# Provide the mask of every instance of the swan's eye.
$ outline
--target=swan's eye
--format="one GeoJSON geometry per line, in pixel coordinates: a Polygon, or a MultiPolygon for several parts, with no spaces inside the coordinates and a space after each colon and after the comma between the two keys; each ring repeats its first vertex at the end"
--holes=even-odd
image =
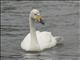
{"type": "Polygon", "coordinates": [[[38,14],[33,14],[36,15],[38,14]]]}

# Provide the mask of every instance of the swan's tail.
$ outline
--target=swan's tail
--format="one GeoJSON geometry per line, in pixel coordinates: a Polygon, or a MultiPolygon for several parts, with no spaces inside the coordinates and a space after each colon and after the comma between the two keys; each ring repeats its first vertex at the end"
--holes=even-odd
{"type": "Polygon", "coordinates": [[[57,41],[57,44],[63,43],[63,37],[57,36],[55,37],[57,41]]]}

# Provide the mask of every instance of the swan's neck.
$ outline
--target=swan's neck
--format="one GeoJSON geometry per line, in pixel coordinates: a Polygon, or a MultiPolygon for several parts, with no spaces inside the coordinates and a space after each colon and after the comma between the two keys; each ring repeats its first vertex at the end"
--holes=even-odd
{"type": "Polygon", "coordinates": [[[30,49],[35,50],[40,50],[39,44],[37,38],[36,33],[35,24],[34,20],[31,19],[31,15],[29,18],[30,30],[31,40],[30,49]]]}

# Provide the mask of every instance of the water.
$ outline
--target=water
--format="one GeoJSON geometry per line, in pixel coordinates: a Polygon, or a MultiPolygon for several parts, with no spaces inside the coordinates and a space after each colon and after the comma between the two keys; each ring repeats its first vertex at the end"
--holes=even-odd
{"type": "Polygon", "coordinates": [[[1,1],[1,59],[4,60],[80,60],[80,46],[79,35],[80,37],[79,28],[79,4],[80,2],[79,2],[73,1],[75,2],[69,1],[61,1],[63,2],[55,1],[35,1],[37,2],[31,1],[1,1]],[[46,24],[45,26],[44,26],[40,24],[36,24],[36,29],[43,31],[45,30],[48,31],[52,32],[53,35],[56,35],[64,37],[64,41],[62,45],[59,45],[53,48],[40,52],[36,52],[30,53],[32,52],[26,52],[20,48],[20,44],[21,42],[24,38],[29,32],[29,23],[28,18],[29,12],[33,9],[31,8],[36,8],[40,10],[41,11],[41,15],[42,15],[46,24]]]}

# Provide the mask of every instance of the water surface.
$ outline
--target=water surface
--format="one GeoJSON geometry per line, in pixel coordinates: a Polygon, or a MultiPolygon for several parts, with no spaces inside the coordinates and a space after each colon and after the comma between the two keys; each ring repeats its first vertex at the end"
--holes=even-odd
{"type": "Polygon", "coordinates": [[[63,1],[62,2],[56,1],[35,1],[37,2],[31,1],[2,1],[1,4],[1,59],[4,60],[80,60],[80,44],[79,35],[80,37],[79,28],[79,23],[80,25],[79,18],[79,2],[73,1],[75,2],[69,1],[65,1],[67,2],[63,1]],[[57,36],[55,35],[64,37],[64,40],[63,45],[59,45],[53,48],[40,52],[33,52],[35,53],[26,52],[20,48],[20,44],[21,42],[24,38],[29,32],[29,23],[28,19],[29,13],[32,9],[32,8],[36,8],[40,10],[45,22],[45,26],[44,26],[40,24],[36,24],[36,29],[41,31],[45,31],[44,30],[52,32],[53,35],[55,36],[57,36]]]}

